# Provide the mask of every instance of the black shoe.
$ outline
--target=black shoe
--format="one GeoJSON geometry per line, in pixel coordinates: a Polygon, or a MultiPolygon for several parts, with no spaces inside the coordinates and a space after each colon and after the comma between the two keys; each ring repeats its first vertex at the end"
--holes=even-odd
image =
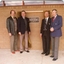
{"type": "Polygon", "coordinates": [[[45,54],[43,51],[41,54],[45,54]]]}
{"type": "Polygon", "coordinates": [[[55,56],[50,56],[52,58],[55,56]]]}
{"type": "Polygon", "coordinates": [[[23,51],[20,51],[20,53],[23,53],[23,51]]]}
{"type": "Polygon", "coordinates": [[[53,61],[54,61],[58,60],[54,58],[53,61]]]}
{"type": "Polygon", "coordinates": [[[29,50],[25,51],[29,53],[29,50]]]}
{"type": "Polygon", "coordinates": [[[50,54],[45,54],[45,56],[48,56],[50,54]]]}

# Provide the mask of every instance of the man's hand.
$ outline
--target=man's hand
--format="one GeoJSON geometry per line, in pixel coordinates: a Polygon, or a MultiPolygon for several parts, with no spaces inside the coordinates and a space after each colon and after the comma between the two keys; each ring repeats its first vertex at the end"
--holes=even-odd
{"type": "Polygon", "coordinates": [[[42,35],[42,33],[40,33],[40,38],[42,35]]]}
{"type": "Polygon", "coordinates": [[[9,33],[9,37],[10,36],[13,34],[9,33]]]}
{"type": "Polygon", "coordinates": [[[20,35],[21,35],[21,32],[17,33],[20,35]]]}
{"type": "Polygon", "coordinates": [[[50,31],[53,32],[54,30],[53,26],[52,28],[51,26],[50,31]]]}
{"type": "Polygon", "coordinates": [[[31,33],[32,32],[29,32],[29,36],[31,33]]]}

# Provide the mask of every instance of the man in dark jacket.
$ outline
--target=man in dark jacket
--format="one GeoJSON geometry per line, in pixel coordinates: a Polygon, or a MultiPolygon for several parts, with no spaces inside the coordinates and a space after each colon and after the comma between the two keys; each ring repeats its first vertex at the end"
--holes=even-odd
{"type": "Polygon", "coordinates": [[[13,10],[11,10],[10,13],[10,17],[8,17],[6,21],[6,25],[10,38],[11,50],[12,53],[15,53],[16,50],[18,50],[17,43],[17,18],[15,16],[16,12],[13,10]]]}
{"type": "Polygon", "coordinates": [[[51,22],[50,13],[49,11],[45,11],[44,14],[44,20],[43,18],[41,27],[40,36],[42,36],[43,44],[43,50],[42,54],[45,54],[46,56],[50,54],[50,26],[51,22]]]}
{"type": "Polygon", "coordinates": [[[23,39],[25,36],[25,51],[28,52],[29,52],[28,47],[28,33],[30,33],[29,20],[26,16],[26,12],[23,10],[22,9],[21,15],[18,19],[18,32],[20,39],[20,53],[22,53],[24,49],[23,48],[23,43],[22,45],[23,39]]]}

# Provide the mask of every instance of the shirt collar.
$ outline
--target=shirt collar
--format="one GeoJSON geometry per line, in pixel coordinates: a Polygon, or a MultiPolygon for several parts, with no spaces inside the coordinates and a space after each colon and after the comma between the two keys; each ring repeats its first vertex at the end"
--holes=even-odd
{"type": "Polygon", "coordinates": [[[46,17],[48,18],[44,18],[48,20],[49,17],[46,17]]]}
{"type": "Polygon", "coordinates": [[[56,18],[58,16],[56,15],[54,18],[56,18]]]}

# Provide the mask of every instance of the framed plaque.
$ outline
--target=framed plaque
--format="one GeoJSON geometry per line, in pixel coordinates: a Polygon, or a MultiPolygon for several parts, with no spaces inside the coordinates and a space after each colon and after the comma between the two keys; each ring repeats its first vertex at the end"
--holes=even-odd
{"type": "Polygon", "coordinates": [[[30,17],[29,20],[31,22],[39,22],[39,17],[30,17]]]}

